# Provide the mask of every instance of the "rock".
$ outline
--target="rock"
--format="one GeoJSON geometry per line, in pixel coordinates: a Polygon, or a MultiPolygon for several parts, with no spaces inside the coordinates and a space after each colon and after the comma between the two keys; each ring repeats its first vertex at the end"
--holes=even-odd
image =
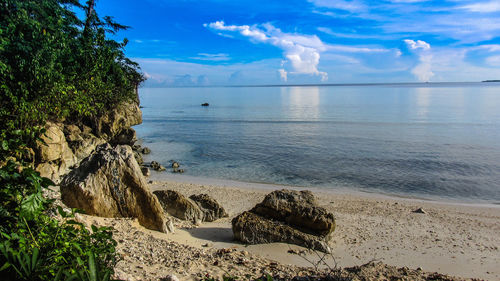
{"type": "Polygon", "coordinates": [[[137,141],[136,132],[133,128],[125,128],[121,130],[122,131],[115,136],[114,136],[110,143],[114,145],[129,145],[131,146],[137,141]]]}
{"type": "Polygon", "coordinates": [[[137,102],[123,102],[119,104],[112,110],[107,111],[102,115],[92,120],[90,120],[95,133],[98,137],[104,138],[106,140],[111,140],[125,129],[127,129],[132,126],[137,125],[142,123],[142,114],[137,102]]]}
{"type": "Polygon", "coordinates": [[[173,162],[171,165],[172,168],[175,169],[179,168],[180,166],[178,162],[174,161],[173,162]]]}
{"type": "Polygon", "coordinates": [[[171,274],[169,275],[168,275],[161,279],[161,281],[179,281],[178,277],[175,275],[171,274]]]}
{"type": "Polygon", "coordinates": [[[132,145],[132,150],[137,151],[138,151],[142,148],[141,147],[139,144],[136,144],[132,145]]]}
{"type": "Polygon", "coordinates": [[[149,168],[145,167],[141,167],[141,171],[143,175],[143,176],[148,177],[150,176],[150,172],[149,168]]]}
{"type": "Polygon", "coordinates": [[[421,208],[419,208],[415,210],[411,212],[415,213],[426,214],[426,212],[422,209],[424,208],[419,207],[421,208]]]}
{"type": "Polygon", "coordinates": [[[144,154],[150,154],[151,153],[151,149],[147,147],[143,147],[141,151],[143,155],[144,154]]]}
{"type": "Polygon", "coordinates": [[[45,127],[46,131],[44,135],[41,136],[41,141],[37,141],[35,156],[36,154],[36,170],[40,172],[41,176],[49,178],[57,183],[61,175],[67,173],[72,166],[76,164],[78,159],[74,154],[69,145],[64,134],[64,125],[60,123],[47,122],[45,127]]]}
{"type": "Polygon", "coordinates": [[[133,151],[134,157],[139,165],[142,165],[144,162],[142,155],[138,152],[137,151],[133,151]]]}
{"type": "Polygon", "coordinates": [[[251,244],[281,242],[295,244],[320,251],[329,252],[329,248],[327,242],[331,239],[331,235],[335,228],[335,220],[332,214],[316,204],[313,194],[308,191],[278,190],[272,192],[266,196],[264,200],[249,211],[239,215],[232,220],[234,239],[251,244]]]}
{"type": "Polygon", "coordinates": [[[191,195],[189,198],[195,202],[201,210],[203,212],[203,216],[202,220],[204,221],[211,222],[223,217],[228,217],[228,215],[224,208],[214,199],[207,194],[201,194],[197,195],[191,195]]]}
{"type": "Polygon", "coordinates": [[[235,239],[248,244],[256,244],[281,242],[299,245],[311,249],[329,253],[331,250],[325,241],[316,236],[302,232],[282,222],[267,219],[250,212],[246,211],[232,219],[232,228],[235,239]]]}
{"type": "Polygon", "coordinates": [[[65,176],[60,186],[62,200],[67,206],[84,210],[87,214],[108,217],[132,217],[137,218],[140,224],[147,228],[164,232],[168,232],[169,217],[163,210],[158,200],[150,191],[139,167],[133,156],[131,146],[118,146],[113,148],[107,143],[97,147],[94,153],[82,161],[78,167],[65,176]]]}
{"type": "Polygon", "coordinates": [[[75,125],[65,125],[64,129],[64,133],[70,147],[77,159],[77,162],[79,162],[90,155],[95,149],[99,145],[105,143],[105,140],[97,137],[91,133],[91,128],[82,125],[83,129],[75,125]]]}
{"type": "Polygon", "coordinates": [[[209,107],[209,103],[202,103],[201,106],[207,107],[208,105],[209,107]]]}
{"type": "Polygon", "coordinates": [[[160,171],[165,171],[166,169],[166,168],[156,161],[152,161],[150,165],[150,166],[153,170],[160,171]]]}
{"type": "Polygon", "coordinates": [[[161,205],[166,212],[171,215],[180,219],[190,221],[196,224],[202,221],[203,217],[203,213],[200,209],[196,203],[190,200],[183,195],[178,192],[171,190],[159,190],[152,193],[157,196],[161,205]]]}
{"type": "Polygon", "coordinates": [[[277,190],[267,195],[263,201],[256,206],[250,211],[266,218],[285,222],[290,225],[304,232],[319,236],[326,236],[333,232],[335,228],[335,220],[332,214],[327,212],[324,208],[317,206],[313,194],[309,191],[277,190]]]}
{"type": "Polygon", "coordinates": [[[173,173],[184,173],[184,169],[180,169],[174,168],[173,171],[173,173]]]}

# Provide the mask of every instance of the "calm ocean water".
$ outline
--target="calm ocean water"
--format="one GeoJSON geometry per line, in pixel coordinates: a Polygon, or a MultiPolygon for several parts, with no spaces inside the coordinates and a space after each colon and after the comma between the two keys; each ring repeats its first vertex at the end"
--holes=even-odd
{"type": "Polygon", "coordinates": [[[500,203],[500,83],[461,83],[455,84],[377,85],[363,86],[274,87],[167,88],[141,89],[140,94],[144,122],[136,128],[138,135],[153,152],[149,158],[167,165],[173,159],[180,162],[188,175],[212,178],[335,189],[339,188],[425,198],[439,198],[471,202],[500,203]],[[210,102],[210,107],[200,107],[202,102],[210,102]]]}

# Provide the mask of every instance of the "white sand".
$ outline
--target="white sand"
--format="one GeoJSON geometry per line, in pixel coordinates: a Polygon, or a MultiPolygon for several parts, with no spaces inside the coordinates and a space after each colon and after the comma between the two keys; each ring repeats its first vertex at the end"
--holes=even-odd
{"type": "MultiPolygon", "coordinates": [[[[335,215],[337,226],[331,246],[338,265],[342,267],[360,265],[373,260],[400,267],[405,266],[415,269],[420,267],[425,271],[437,272],[467,278],[480,278],[490,280],[500,280],[500,207],[491,205],[474,205],[427,201],[358,193],[335,193],[311,189],[317,197],[319,204],[335,215]],[[419,206],[425,210],[425,214],[413,213],[419,206]]],[[[151,186],[152,190],[169,189],[178,191],[186,195],[208,193],[226,208],[230,217],[211,223],[205,223],[197,228],[185,229],[178,229],[175,234],[158,234],[154,236],[200,248],[207,243],[213,248],[222,248],[235,247],[286,264],[309,266],[310,264],[300,257],[288,253],[288,249],[301,249],[301,247],[279,243],[272,244],[244,246],[232,240],[231,219],[242,211],[250,209],[264,198],[270,190],[282,187],[243,183],[233,188],[226,183],[217,185],[207,185],[188,177],[177,177],[178,181],[154,181],[151,186]]]]}

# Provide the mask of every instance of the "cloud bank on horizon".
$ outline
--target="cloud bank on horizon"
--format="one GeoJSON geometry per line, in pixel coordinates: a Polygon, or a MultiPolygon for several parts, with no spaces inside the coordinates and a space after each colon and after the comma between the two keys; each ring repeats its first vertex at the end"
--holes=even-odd
{"type": "Polygon", "coordinates": [[[262,0],[227,1],[223,0],[187,1],[140,1],[124,0],[123,6],[112,5],[109,1],[98,1],[99,13],[114,15],[118,21],[134,27],[123,34],[131,40],[126,49],[127,55],[135,59],[149,78],[145,86],[186,86],[231,85],[328,83],[463,81],[479,81],[489,79],[500,79],[500,2],[495,0],[384,0],[380,1],[358,0],[291,0],[286,3],[262,0]],[[132,17],[129,12],[132,8],[135,12],[132,17]]]}

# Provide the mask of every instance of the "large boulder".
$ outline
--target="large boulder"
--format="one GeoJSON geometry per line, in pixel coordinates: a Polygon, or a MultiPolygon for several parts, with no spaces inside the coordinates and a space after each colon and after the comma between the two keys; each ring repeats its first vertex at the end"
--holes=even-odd
{"type": "Polygon", "coordinates": [[[147,228],[164,232],[173,230],[168,216],[163,210],[157,198],[151,193],[129,146],[117,146],[113,148],[107,143],[97,147],[95,151],[87,158],[82,161],[78,167],[65,176],[60,185],[62,201],[69,207],[83,209],[87,214],[108,217],[131,217],[138,218],[139,223],[147,228]]]}
{"type": "Polygon", "coordinates": [[[214,199],[207,194],[201,194],[197,195],[191,195],[189,198],[195,202],[201,210],[203,214],[203,221],[211,222],[224,217],[228,217],[228,215],[224,208],[214,199]]]}
{"type": "Polygon", "coordinates": [[[251,211],[252,212],[266,218],[285,222],[290,225],[304,232],[319,236],[327,236],[335,230],[335,220],[333,214],[329,213],[323,208],[318,206],[311,191],[276,190],[266,196],[264,200],[255,206],[251,211]]]}
{"type": "Polygon", "coordinates": [[[182,220],[186,220],[198,224],[203,221],[203,213],[200,209],[197,204],[187,198],[183,195],[176,191],[170,190],[160,190],[152,192],[159,200],[161,205],[166,212],[171,215],[182,220]]]}
{"type": "Polygon", "coordinates": [[[45,127],[46,131],[44,135],[40,136],[42,141],[37,142],[36,153],[36,170],[40,172],[42,176],[49,178],[54,181],[58,182],[60,175],[67,173],[71,167],[77,163],[77,159],[67,142],[63,131],[64,125],[60,123],[47,122],[45,127]]]}
{"type": "Polygon", "coordinates": [[[104,113],[104,114],[92,120],[94,130],[96,135],[109,141],[120,134],[123,130],[127,130],[132,126],[137,125],[142,123],[142,113],[136,100],[131,102],[123,102],[119,104],[113,109],[104,113]]]}
{"type": "Polygon", "coordinates": [[[335,220],[333,214],[329,213],[323,208],[317,205],[313,195],[310,191],[295,191],[286,189],[274,191],[267,195],[264,200],[249,211],[239,215],[232,220],[232,226],[235,239],[250,244],[278,242],[290,243],[325,252],[329,252],[328,242],[331,238],[333,232],[335,228],[335,220]]]}
{"type": "Polygon", "coordinates": [[[330,249],[327,242],[316,236],[302,232],[282,222],[266,219],[251,212],[246,211],[232,219],[232,229],[235,240],[241,241],[248,244],[259,244],[280,242],[298,245],[311,249],[329,253],[330,249]]]}

